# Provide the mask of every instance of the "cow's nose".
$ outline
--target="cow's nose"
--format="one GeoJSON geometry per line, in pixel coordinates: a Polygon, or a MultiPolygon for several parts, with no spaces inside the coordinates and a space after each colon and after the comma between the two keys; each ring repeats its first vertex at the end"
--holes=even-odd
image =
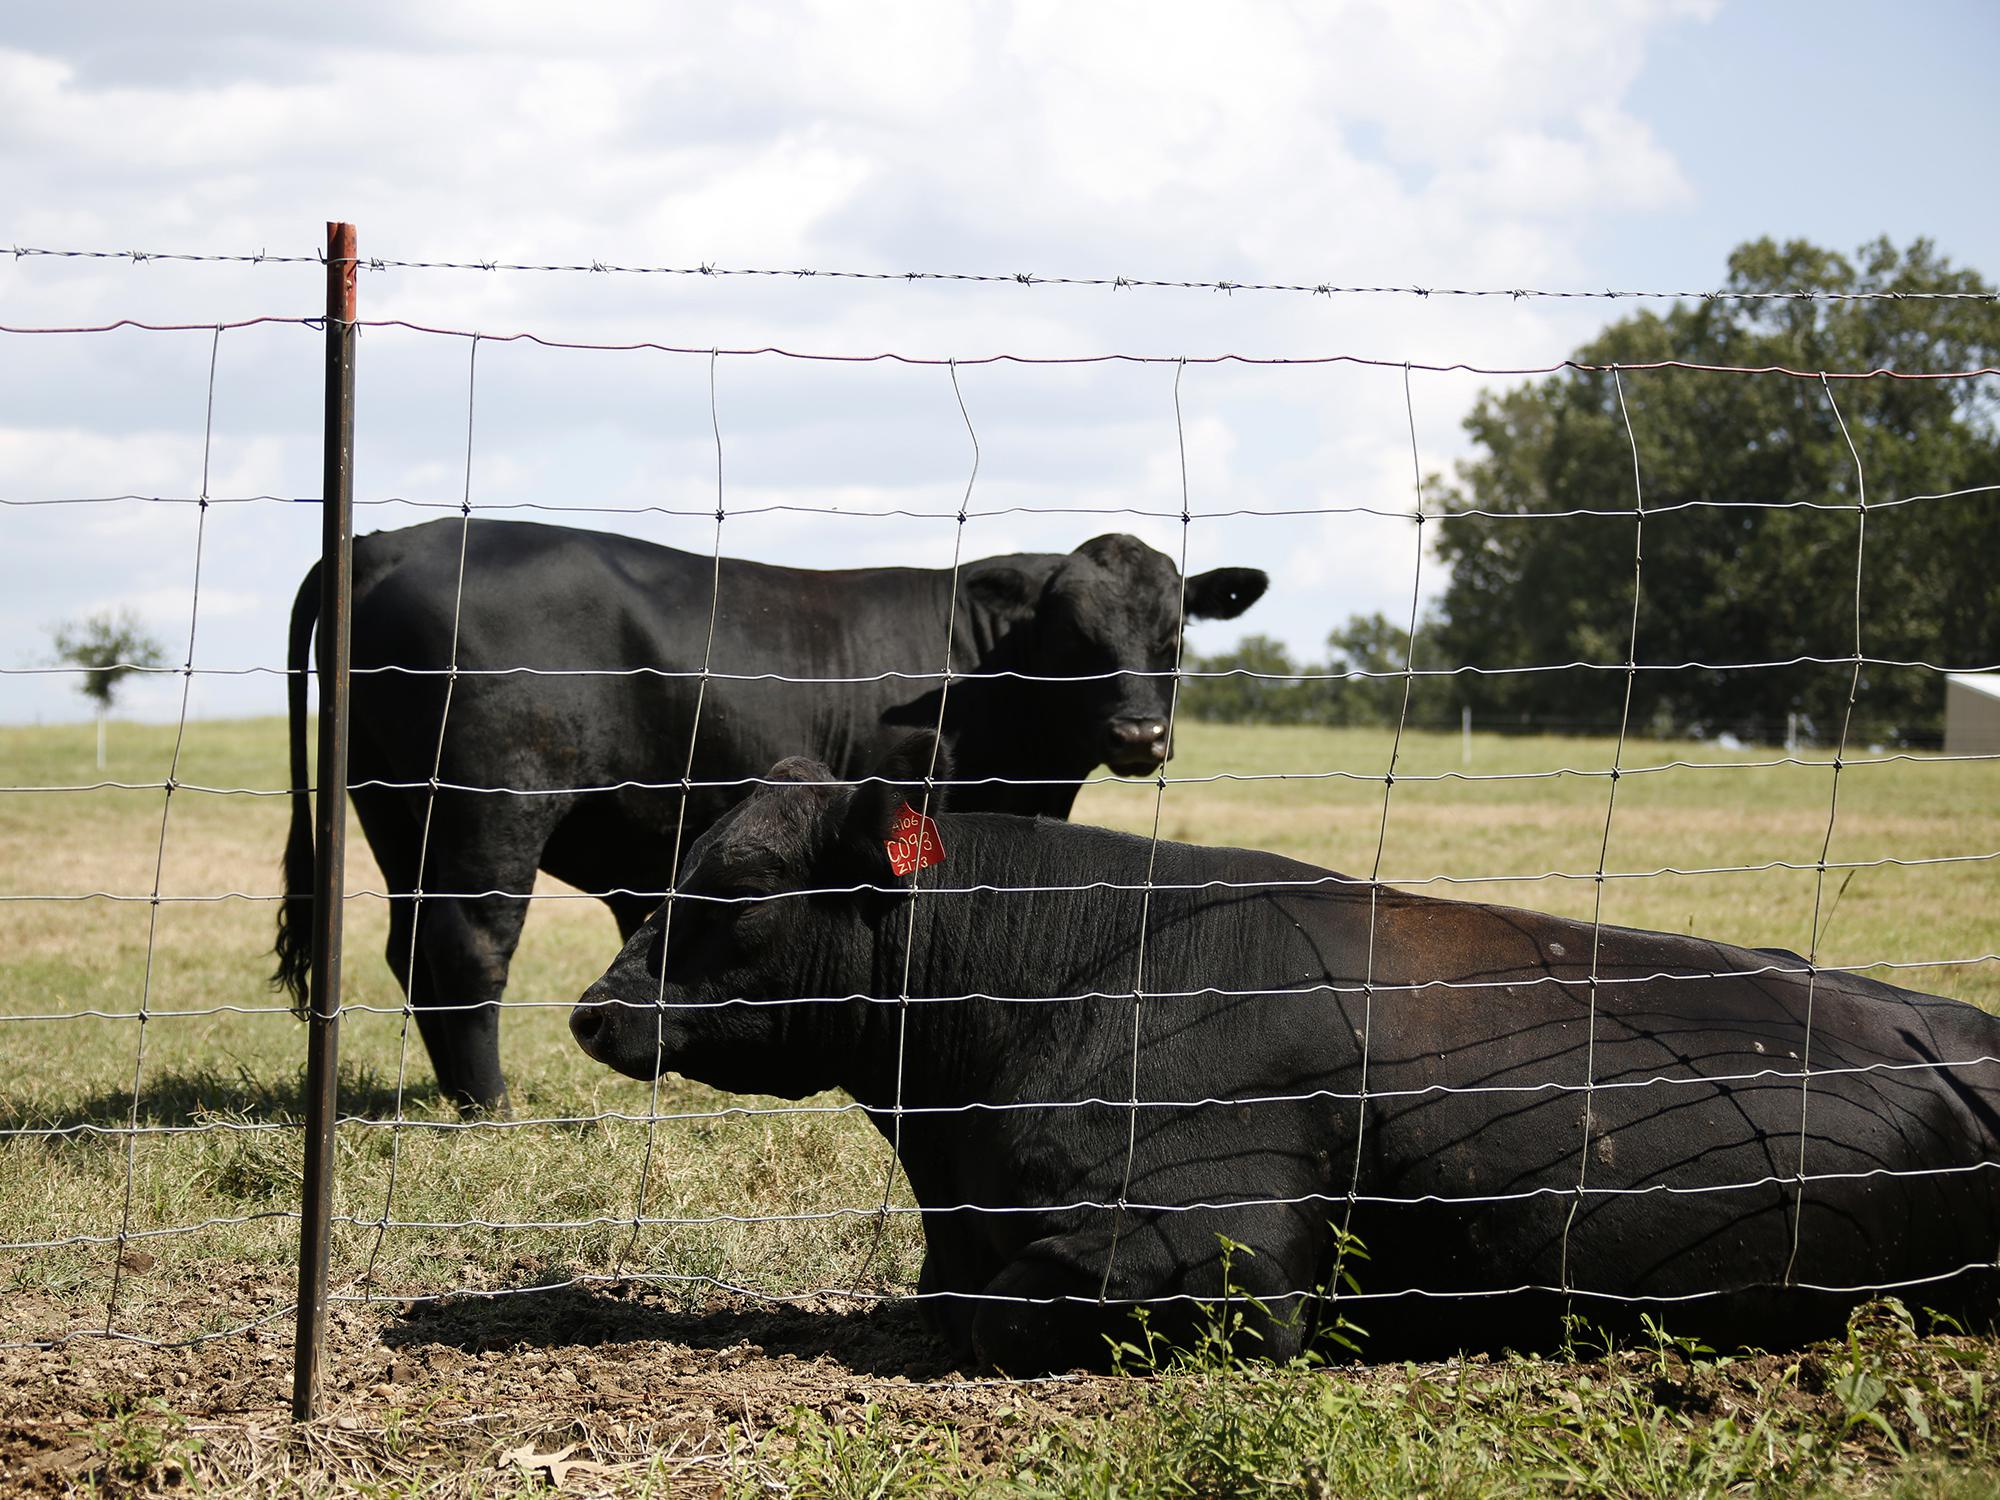
{"type": "Polygon", "coordinates": [[[597,1003],[580,1003],[573,1008],[569,1021],[570,1030],[578,1045],[588,1054],[595,1056],[594,1045],[605,1031],[606,1017],[605,1013],[606,1007],[597,1003]]]}
{"type": "Polygon", "coordinates": [[[1109,743],[1114,764],[1150,759],[1156,764],[1166,758],[1167,726],[1163,720],[1150,717],[1114,719],[1109,726],[1109,743]]]}

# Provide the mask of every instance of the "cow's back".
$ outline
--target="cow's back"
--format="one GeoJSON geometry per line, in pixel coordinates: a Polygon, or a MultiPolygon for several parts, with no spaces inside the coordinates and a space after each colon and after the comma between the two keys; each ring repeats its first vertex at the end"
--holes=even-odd
{"type": "MultiPolygon", "coordinates": [[[[1786,1342],[1846,1305],[1836,1296],[1781,1289],[1911,1283],[1992,1259],[2000,1243],[1999,1021],[1971,1006],[1812,966],[1797,955],[1495,907],[1395,895],[1378,915],[1369,1115],[1356,1225],[1378,1253],[1374,1289],[1486,1293],[1511,1285],[1573,1288],[1587,1317],[1629,1310],[1631,1297],[1668,1299],[1677,1325],[1786,1342]]],[[[1440,1332],[1463,1332],[1471,1302],[1452,1309],[1440,1332]]]]}
{"type": "MultiPolygon", "coordinates": [[[[444,519],[419,526],[361,537],[355,547],[354,631],[356,665],[494,672],[520,668],[577,675],[649,667],[670,671],[698,669],[701,641],[694,640],[690,668],[686,596],[705,559],[633,539],[530,523],[444,519]]],[[[705,625],[706,572],[700,580],[705,625]]]]}
{"type": "Polygon", "coordinates": [[[918,674],[941,666],[944,634],[934,580],[920,570],[816,571],[698,555],[628,537],[533,523],[449,518],[357,540],[354,617],[354,779],[399,784],[404,820],[422,823],[428,779],[470,790],[449,800],[454,830],[433,837],[451,852],[475,843],[495,852],[466,854],[474,889],[495,861],[526,848],[542,867],[588,890],[663,889],[674,853],[740,795],[742,784],[788,754],[812,752],[851,776],[879,754],[887,706],[923,691],[918,674]],[[682,778],[696,784],[683,810],[682,778]]]}
{"type": "Polygon", "coordinates": [[[979,1228],[988,1255],[1002,1260],[1053,1228],[1076,1233],[1082,1256],[1121,1223],[1120,1275],[1199,1265],[1213,1275],[1216,1235],[1255,1245],[1305,1285],[1334,1224],[1349,1224],[1373,1258],[1357,1270],[1368,1292],[1427,1294],[1395,1305],[1394,1320],[1420,1344],[1432,1311],[1438,1340],[1504,1338],[1523,1309],[1552,1329],[1539,1301],[1491,1296],[1510,1287],[1571,1287],[1586,1317],[1648,1307],[1724,1338],[1789,1340],[1815,1331],[1853,1297],[1805,1290],[1923,1282],[1993,1258],[2000,1240],[2000,1021],[1968,1005],[1809,965],[1793,955],[1385,890],[1270,855],[1197,849],[1054,824],[986,849],[978,818],[947,821],[945,883],[994,887],[1127,886],[1039,897],[1010,894],[918,902],[918,924],[960,921],[980,969],[926,976],[940,993],[1051,996],[1053,1003],[1005,1006],[982,1000],[912,1011],[912,1056],[953,1055],[919,1038],[936,1027],[959,1057],[1000,1059],[973,1096],[1003,1107],[943,1121],[960,1180],[919,1196],[927,1202],[1129,1204],[1123,1213],[993,1214],[979,1228]]]}

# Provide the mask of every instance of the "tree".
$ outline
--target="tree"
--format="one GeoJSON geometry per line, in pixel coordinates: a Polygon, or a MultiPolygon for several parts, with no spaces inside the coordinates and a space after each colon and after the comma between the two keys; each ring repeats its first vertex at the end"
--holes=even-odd
{"type": "Polygon", "coordinates": [[[100,770],[105,764],[105,724],[120,683],[133,672],[166,664],[165,646],[145,631],[134,613],[128,610],[98,612],[79,623],[57,625],[50,629],[57,658],[84,669],[77,688],[95,703],[98,730],[97,763],[100,770]]]}
{"type": "Polygon", "coordinates": [[[1233,648],[1213,656],[1192,658],[1187,665],[1191,671],[1223,675],[1190,677],[1182,683],[1178,711],[1192,718],[1228,722],[1295,723],[1311,720],[1310,690],[1319,684],[1299,683],[1298,673],[1318,670],[1295,663],[1283,643],[1263,634],[1244,636],[1233,648]]]}
{"type": "MultiPolygon", "coordinates": [[[[1993,380],[1835,380],[1674,370],[1579,370],[1479,399],[1465,426],[1482,451],[1444,492],[1437,551],[1452,571],[1431,636],[1450,662],[1501,669],[1591,662],[1614,669],[1464,675],[1461,690],[1480,716],[1616,723],[1623,707],[1637,533],[1633,446],[1646,510],[1635,661],[1653,667],[1700,661],[1717,669],[1641,672],[1633,679],[1632,722],[1771,738],[1795,712],[1823,739],[1839,731],[1854,670],[1857,550],[1863,656],[1939,664],[2000,660],[2000,494],[1952,493],[2000,483],[2000,385],[1993,380]],[[1764,666],[1804,656],[1831,663],[1764,666]]],[[[2000,304],[1977,274],[1954,268],[1922,239],[1900,252],[1885,239],[1863,248],[1854,261],[1803,242],[1756,241],[1734,251],[1725,290],[1731,293],[1922,291],[1959,293],[1965,301],[1722,296],[1616,321],[1573,356],[1581,366],[1660,362],[1820,371],[1944,372],[2000,365],[2000,304]]],[[[1939,734],[1943,698],[1935,671],[1865,665],[1855,714],[1874,737],[1924,741],[1939,734]]]]}
{"type": "Polygon", "coordinates": [[[1398,722],[1433,724],[1452,711],[1457,689],[1452,677],[1410,676],[1406,696],[1404,673],[1433,671],[1444,664],[1435,644],[1431,626],[1420,626],[1413,653],[1410,634],[1405,626],[1380,613],[1352,616],[1326,638],[1331,660],[1324,670],[1333,674],[1355,674],[1330,683],[1323,722],[1339,724],[1394,725],[1398,722]]]}
{"type": "MultiPolygon", "coordinates": [[[[1263,634],[1246,635],[1229,651],[1188,660],[1189,670],[1207,675],[1189,677],[1181,691],[1179,711],[1191,718],[1228,722],[1359,725],[1394,724],[1404,711],[1404,672],[1412,662],[1409,632],[1383,614],[1355,615],[1326,638],[1332,660],[1327,664],[1297,662],[1283,643],[1263,634]]],[[[1419,676],[1411,680],[1408,722],[1433,722],[1454,711],[1456,689],[1451,678],[1419,676]]],[[[1419,671],[1438,668],[1443,658],[1420,630],[1413,665],[1419,671]]]]}

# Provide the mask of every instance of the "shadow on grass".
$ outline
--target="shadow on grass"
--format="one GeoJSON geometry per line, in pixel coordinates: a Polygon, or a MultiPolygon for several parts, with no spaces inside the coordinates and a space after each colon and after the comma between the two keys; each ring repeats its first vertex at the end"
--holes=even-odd
{"type": "MultiPolygon", "coordinates": [[[[142,1075],[137,1117],[140,1126],[189,1126],[220,1119],[288,1123],[302,1120],[305,1109],[305,1077],[303,1065],[275,1077],[259,1077],[240,1064],[232,1068],[204,1065],[188,1068],[146,1069],[142,1075]]],[[[0,1100],[0,1129],[69,1132],[128,1126],[134,1118],[130,1088],[105,1090],[72,1104],[30,1106],[26,1101],[0,1100]]],[[[398,1094],[393,1081],[365,1068],[340,1070],[338,1105],[340,1114],[374,1118],[394,1116],[398,1094]]],[[[435,1088],[426,1080],[401,1091],[406,1106],[427,1107],[435,1099],[435,1088]]]]}
{"type": "Polygon", "coordinates": [[[919,1307],[911,1303],[887,1303],[844,1309],[774,1305],[738,1299],[700,1311],[688,1311],[640,1286],[613,1283],[498,1296],[473,1295],[414,1305],[383,1329],[383,1343],[400,1350],[438,1344],[470,1353],[525,1347],[555,1349],[660,1342],[708,1352],[732,1351],[747,1342],[760,1348],[762,1358],[829,1356],[856,1374],[936,1379],[961,1368],[929,1328],[919,1307]]]}

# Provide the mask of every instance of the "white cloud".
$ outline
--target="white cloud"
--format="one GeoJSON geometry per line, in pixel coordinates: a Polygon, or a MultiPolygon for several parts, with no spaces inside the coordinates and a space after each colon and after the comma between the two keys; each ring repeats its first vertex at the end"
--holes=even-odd
{"type": "MultiPolygon", "coordinates": [[[[1671,3],[1203,5],[901,4],[682,8],[360,1],[334,23],[292,8],[198,7],[172,20],[133,3],[102,19],[36,15],[0,54],[0,179],[16,244],[310,253],[328,216],[358,221],[365,255],[1320,280],[1341,284],[1530,284],[1574,277],[1590,227],[1685,204],[1685,173],[1627,101],[1653,38],[1691,10],[1671,3]]],[[[565,338],[932,357],[1247,354],[1540,364],[1560,358],[1602,315],[1588,306],[840,281],[384,271],[363,276],[363,316],[565,338]]],[[[572,353],[487,342],[479,348],[471,481],[475,503],[706,506],[715,485],[706,357],[572,353]]],[[[974,505],[1023,508],[967,527],[974,555],[1132,528],[1175,551],[1178,522],[1031,510],[1179,506],[1172,365],[964,365],[957,375],[982,458],[974,505]]],[[[795,363],[769,356],[719,362],[715,395],[729,504],[955,506],[970,472],[971,442],[944,367],[795,363]]],[[[0,340],[0,497],[198,491],[209,341],[198,333],[0,340]]],[[[1197,509],[1409,503],[1409,439],[1398,370],[1197,365],[1182,373],[1189,493],[1197,509]]],[[[1311,648],[1347,613],[1407,600],[1407,526],[1340,518],[1198,523],[1187,535],[1194,563],[1259,562],[1281,583],[1245,622],[1311,648]]],[[[220,267],[0,260],[0,295],[15,325],[314,315],[321,299],[318,267],[220,267]]],[[[14,656],[39,622],[117,599],[163,613],[191,567],[185,515],[132,506],[100,515],[0,512],[30,577],[0,613],[14,656]]],[[[380,329],[362,340],[359,493],[455,503],[465,486],[468,343],[380,329]]],[[[284,326],[225,335],[218,358],[210,493],[309,496],[317,489],[317,338],[284,326]]],[[[309,505],[216,509],[203,582],[231,660],[276,662],[293,584],[311,557],[317,518],[309,505]]],[[[948,526],[789,514],[731,520],[725,545],[747,555],[838,564],[948,556],[948,526]]],[[[1431,377],[1415,392],[1422,463],[1447,468],[1476,381],[1431,377]]],[[[700,519],[595,516],[583,520],[702,546],[700,519]]],[[[209,711],[276,706],[273,685],[206,683],[209,711]]],[[[364,510],[364,530],[433,512],[364,510]]]]}

